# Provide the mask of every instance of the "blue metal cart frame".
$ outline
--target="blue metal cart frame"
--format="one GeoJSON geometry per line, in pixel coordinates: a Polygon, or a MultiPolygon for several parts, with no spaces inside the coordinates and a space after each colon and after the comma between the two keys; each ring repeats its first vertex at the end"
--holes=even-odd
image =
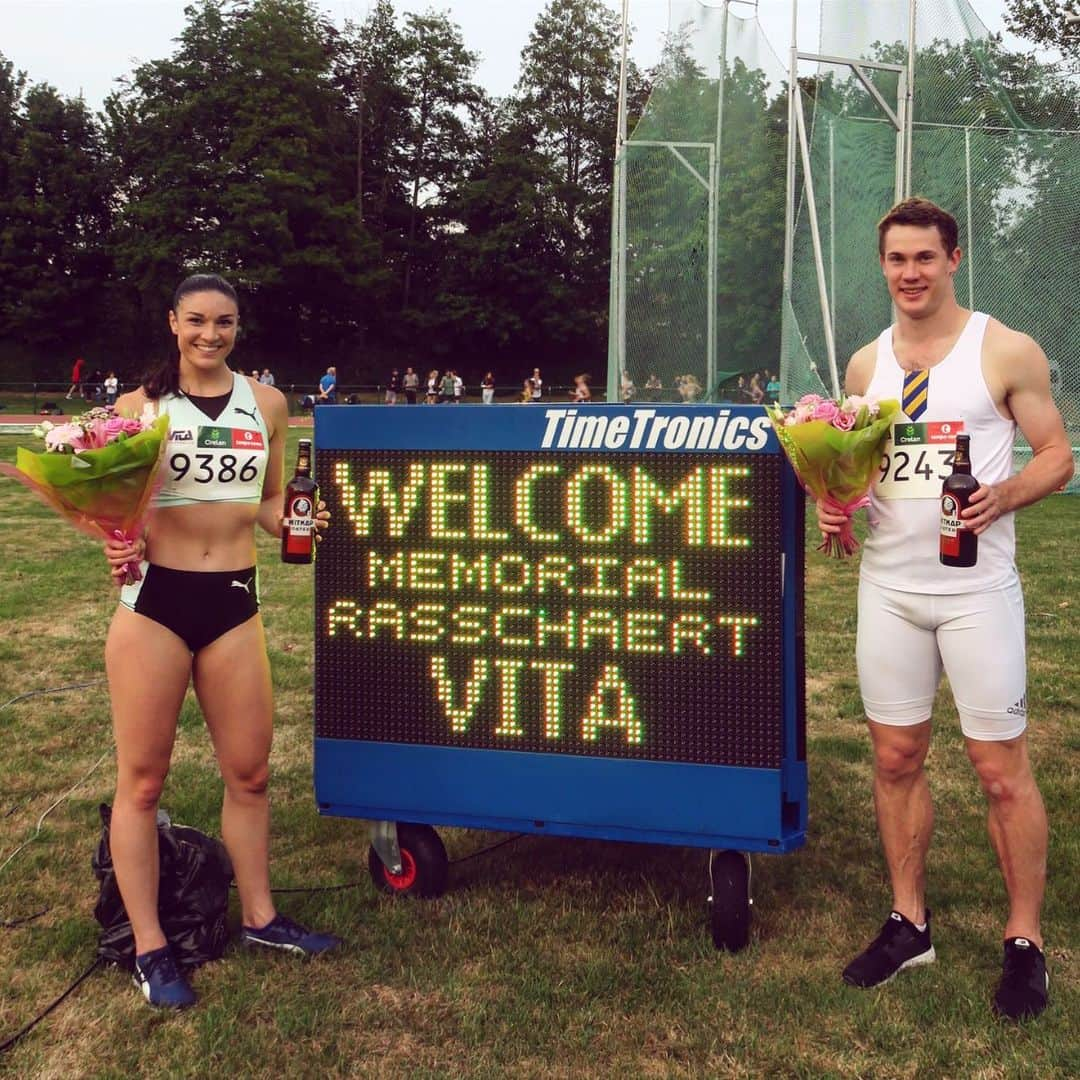
{"type": "MultiPolygon", "coordinates": [[[[700,847],[738,852],[787,852],[804,845],[807,820],[803,650],[804,496],[760,407],[643,405],[569,408],[537,406],[328,406],[315,409],[316,476],[335,519],[322,552],[349,527],[334,491],[333,463],[349,453],[381,454],[480,451],[495,461],[501,453],[524,451],[552,455],[582,449],[568,433],[575,416],[603,416],[604,430],[642,430],[663,417],[669,430],[684,432],[701,416],[706,434],[722,418],[729,434],[713,449],[698,442],[691,450],[723,460],[734,453],[776,457],[779,492],[771,492],[779,511],[775,588],[780,590],[782,669],[765,675],[779,680],[780,736],[776,759],[767,767],[545,753],[331,735],[322,721],[331,709],[330,646],[320,622],[335,587],[333,559],[316,561],[317,608],[314,785],[319,813],[375,821],[373,874],[385,867],[384,887],[405,880],[396,822],[700,847]]],[[[690,452],[675,439],[652,438],[630,449],[644,461],[690,452]]],[[[727,899],[738,915],[749,886],[729,857],[723,868],[729,876],[727,899]]],[[[609,449],[594,427],[585,431],[589,452],[602,462],[609,449]]],[[[609,445],[626,449],[627,439],[610,438],[609,445]]],[[[427,841],[413,832],[413,846],[421,850],[427,841]]]]}

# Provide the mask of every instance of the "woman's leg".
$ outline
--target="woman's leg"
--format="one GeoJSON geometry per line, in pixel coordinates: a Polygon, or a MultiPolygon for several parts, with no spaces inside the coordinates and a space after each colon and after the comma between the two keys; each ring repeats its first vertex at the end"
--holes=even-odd
{"type": "Polygon", "coordinates": [[[159,860],[156,815],[160,795],[168,770],[179,711],[190,678],[191,656],[182,640],[162,625],[120,606],[113,618],[107,638],[105,654],[117,755],[117,783],[110,828],[110,848],[119,888],[134,934],[137,955],[161,947],[166,943],[158,917],[159,860]]]}
{"type": "Polygon", "coordinates": [[[219,637],[194,657],[194,686],[214,745],[225,786],[222,814],[222,837],[231,858],[242,908],[243,925],[258,928],[266,925],[276,914],[270,892],[268,861],[269,834],[268,763],[272,737],[272,696],[270,672],[261,618],[257,615],[219,637]]]}

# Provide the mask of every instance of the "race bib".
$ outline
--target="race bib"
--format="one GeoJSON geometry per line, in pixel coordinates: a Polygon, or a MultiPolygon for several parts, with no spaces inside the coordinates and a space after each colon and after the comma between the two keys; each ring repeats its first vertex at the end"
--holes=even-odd
{"type": "Polygon", "coordinates": [[[943,481],[951,474],[956,435],[964,432],[964,424],[962,420],[921,423],[902,420],[893,424],[886,445],[875,487],[875,494],[882,499],[940,499],[943,481]]]}
{"type": "Polygon", "coordinates": [[[171,432],[166,457],[166,487],[170,492],[201,501],[224,501],[249,497],[260,492],[267,461],[267,450],[261,431],[206,425],[193,430],[185,429],[171,432]]]}

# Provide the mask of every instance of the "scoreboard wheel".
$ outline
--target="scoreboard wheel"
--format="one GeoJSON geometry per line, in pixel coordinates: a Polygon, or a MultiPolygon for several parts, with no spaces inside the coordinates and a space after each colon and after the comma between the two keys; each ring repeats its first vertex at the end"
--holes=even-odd
{"type": "Polygon", "coordinates": [[[445,848],[436,830],[430,825],[399,823],[397,827],[399,848],[402,866],[400,874],[394,874],[382,861],[373,846],[369,848],[368,861],[369,872],[377,889],[389,895],[425,898],[437,898],[445,893],[448,874],[448,859],[445,848]]]}
{"type": "Polygon", "coordinates": [[[711,851],[709,860],[710,890],[708,904],[711,934],[715,946],[719,951],[738,952],[749,943],[751,918],[750,879],[749,855],[736,851],[711,851]]]}

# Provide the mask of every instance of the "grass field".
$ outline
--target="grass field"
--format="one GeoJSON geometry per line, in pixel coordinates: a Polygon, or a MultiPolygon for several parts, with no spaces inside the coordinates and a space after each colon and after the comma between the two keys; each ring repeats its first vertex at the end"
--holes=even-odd
{"type": "MultiPolygon", "coordinates": [[[[999,970],[1004,891],[985,832],[985,808],[946,695],[939,696],[929,770],[938,809],[929,887],[939,962],[864,993],[842,985],[839,970],[879,927],[890,901],[872,815],[869,759],[853,665],[856,566],[808,556],[806,657],[811,811],[808,846],[788,856],[754,858],[755,920],[751,947],[735,956],[714,952],[706,928],[704,853],[686,849],[529,837],[451,869],[450,891],[437,902],[395,902],[377,895],[366,872],[367,834],[361,823],[318,817],[311,792],[311,572],[277,562],[273,540],[261,539],[265,617],[276,692],[271,875],[279,888],[358,883],[342,891],[280,896],[281,910],[347,938],[345,952],[314,965],[230,949],[223,960],[195,973],[200,1006],[179,1016],[154,1014],[119,970],[100,970],[0,1061],[0,1074],[22,1077],[217,1076],[592,1077],[1064,1077],[1080,1075],[1080,927],[1076,917],[1080,859],[1078,825],[1077,605],[1071,548],[1080,502],[1057,496],[1018,516],[1019,550],[1027,602],[1032,752],[1051,820],[1050,877],[1044,920],[1052,982],[1052,1005],[1038,1022],[1019,1028],[994,1022],[988,1004],[999,970]]],[[[33,697],[0,707],[0,864],[31,835],[41,814],[106,755],[89,777],[48,816],[40,833],[0,871],[0,923],[49,909],[36,920],[0,929],[0,1042],[20,1028],[88,966],[97,946],[91,856],[99,835],[97,804],[110,800],[114,775],[101,652],[114,599],[97,546],[61,525],[14,483],[0,478],[0,621],[0,705],[28,691],[94,680],[89,688],[33,697]]],[[[198,710],[187,702],[163,804],[175,819],[216,834],[221,785],[198,710]]],[[[452,860],[501,837],[443,829],[452,860]]],[[[16,440],[1,437],[0,458],[11,459],[16,440]]]]}

